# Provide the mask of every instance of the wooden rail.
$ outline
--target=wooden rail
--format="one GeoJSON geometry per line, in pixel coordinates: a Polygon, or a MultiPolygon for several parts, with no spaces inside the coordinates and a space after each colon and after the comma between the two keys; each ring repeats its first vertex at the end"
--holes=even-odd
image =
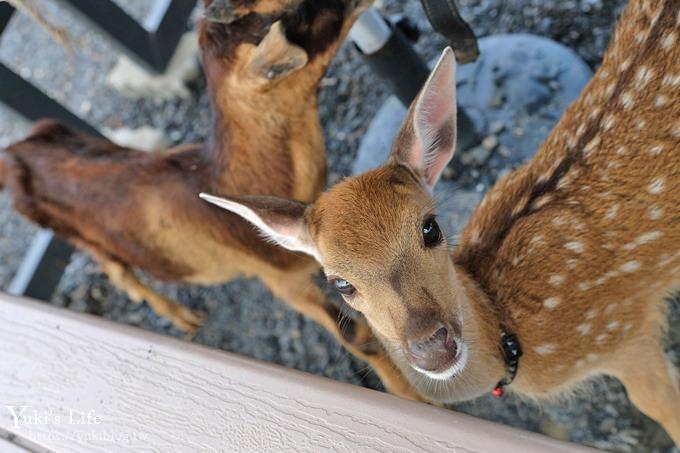
{"type": "Polygon", "coordinates": [[[0,440],[0,451],[109,452],[119,451],[182,452],[220,451],[229,452],[375,452],[580,452],[588,449],[418,403],[226,353],[24,299],[0,294],[0,435],[12,441],[0,440]]]}

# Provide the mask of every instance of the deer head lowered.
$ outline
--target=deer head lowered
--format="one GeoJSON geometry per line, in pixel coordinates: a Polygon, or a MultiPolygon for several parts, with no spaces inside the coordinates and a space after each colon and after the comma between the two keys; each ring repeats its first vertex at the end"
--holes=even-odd
{"type": "Polygon", "coordinates": [[[680,444],[680,394],[673,370],[661,348],[661,332],[665,322],[663,297],[680,284],[680,5],[680,1],[645,2],[634,0],[627,7],[599,71],[530,162],[497,183],[484,198],[451,254],[436,221],[432,189],[452,155],[455,143],[455,62],[451,51],[447,49],[410,109],[395,142],[390,160],[382,167],[344,180],[309,205],[267,197],[202,197],[251,221],[267,238],[289,249],[314,255],[346,302],[362,313],[408,380],[430,399],[446,402],[467,400],[503,387],[538,400],[566,393],[593,374],[609,374],[622,380],[633,403],[663,425],[676,442],[680,444]]]}
{"type": "Polygon", "coordinates": [[[375,342],[364,320],[355,320],[342,330],[339,325],[340,311],[313,282],[319,264],[306,255],[292,253],[264,241],[241,217],[196,201],[196,193],[210,191],[219,195],[266,194],[312,202],[325,185],[325,152],[317,108],[318,84],[350,28],[370,0],[230,0],[204,0],[208,16],[222,12],[237,15],[217,22],[210,17],[201,20],[198,27],[202,58],[214,114],[212,137],[207,144],[183,146],[157,153],[147,153],[78,133],[51,121],[38,123],[28,138],[0,151],[0,184],[11,191],[16,209],[31,220],[62,235],[89,252],[99,262],[110,280],[137,302],[145,301],[160,315],[167,317],[177,328],[191,332],[198,328],[202,319],[186,307],[157,293],[138,279],[132,269],[141,269],[158,279],[195,284],[219,284],[241,275],[258,276],[276,296],[329,331],[344,347],[372,366],[388,390],[407,398],[419,398],[375,342]]]}

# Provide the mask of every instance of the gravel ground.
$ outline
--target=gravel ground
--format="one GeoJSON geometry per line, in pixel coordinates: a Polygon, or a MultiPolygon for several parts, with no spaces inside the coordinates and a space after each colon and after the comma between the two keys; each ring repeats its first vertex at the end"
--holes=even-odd
{"type": "MultiPolygon", "coordinates": [[[[172,143],[203,141],[209,127],[208,106],[202,79],[191,86],[192,98],[181,101],[128,100],[107,88],[104,81],[117,56],[109,44],[46,2],[56,21],[64,25],[83,47],[72,59],[64,58],[63,51],[25,17],[16,17],[1,40],[0,59],[98,127],[151,126],[163,129],[172,143]]],[[[257,280],[240,280],[213,288],[150,283],[156,288],[188,306],[208,311],[208,320],[193,341],[364,386],[381,388],[371,371],[340,348],[326,332],[272,298],[257,280]]],[[[487,397],[454,408],[481,417],[614,451],[670,452],[670,442],[658,427],[636,411],[627,401],[622,386],[610,379],[598,379],[570,401],[537,407],[513,397],[497,400],[487,397]]],[[[567,1],[539,0],[459,0],[462,11],[479,36],[510,32],[529,32],[557,40],[571,48],[594,69],[599,63],[623,0],[581,0],[567,1]]],[[[388,97],[388,89],[368,70],[352,46],[343,46],[323,83],[319,106],[328,150],[331,184],[351,172],[358,145],[376,111],[388,97]]],[[[174,336],[182,336],[168,322],[154,315],[145,305],[135,305],[113,288],[85,254],[75,254],[51,303],[174,336]]],[[[7,194],[0,194],[0,288],[5,287],[35,229],[10,212],[7,194]]],[[[443,41],[432,33],[416,0],[382,0],[377,5],[389,15],[406,13],[425,31],[416,48],[429,60],[439,55],[443,41]]],[[[0,109],[0,146],[23,135],[28,125],[0,109]]],[[[467,191],[496,178],[481,166],[456,183],[467,191]]],[[[143,17],[151,1],[118,0],[137,17],[143,17]]],[[[669,339],[670,355],[675,359],[680,353],[680,330],[669,339]]],[[[680,323],[677,309],[672,311],[672,324],[680,323]]]]}

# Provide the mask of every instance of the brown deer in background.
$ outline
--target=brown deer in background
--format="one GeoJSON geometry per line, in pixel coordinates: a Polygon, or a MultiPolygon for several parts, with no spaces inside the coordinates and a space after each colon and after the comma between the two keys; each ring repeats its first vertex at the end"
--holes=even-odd
{"type": "Polygon", "coordinates": [[[666,323],[664,298],[680,286],[680,0],[649,1],[631,0],[620,20],[602,65],[577,101],[566,112],[532,161],[497,182],[481,202],[452,254],[435,220],[432,189],[453,153],[455,141],[455,60],[448,49],[408,112],[389,161],[381,168],[342,181],[310,205],[264,197],[207,198],[228,210],[239,213],[284,247],[314,255],[345,300],[365,315],[371,327],[409,381],[431,400],[446,402],[468,400],[493,390],[500,396],[504,386],[533,399],[547,399],[568,393],[592,375],[607,374],[621,379],[633,404],[661,424],[680,446],[680,394],[675,370],[662,349],[662,335],[666,323]]]}
{"type": "MultiPolygon", "coordinates": [[[[389,391],[408,398],[417,396],[382,351],[375,351],[372,334],[364,322],[356,321],[340,332],[338,308],[328,302],[311,277],[320,267],[311,257],[290,252],[265,241],[240,217],[200,202],[198,193],[274,195],[311,203],[325,186],[325,151],[317,110],[317,94],[320,80],[356,17],[369,2],[350,0],[311,0],[295,3],[286,0],[264,2],[270,5],[281,4],[264,14],[252,13],[226,24],[204,18],[199,25],[200,44],[214,115],[213,135],[210,144],[184,146],[153,154],[117,146],[107,141],[76,133],[52,121],[38,123],[28,138],[5,149],[0,160],[0,186],[5,185],[13,194],[16,209],[29,219],[65,237],[93,255],[113,283],[138,302],[145,301],[158,313],[188,332],[200,326],[201,317],[148,288],[132,272],[138,267],[157,279],[202,284],[220,284],[240,275],[258,276],[275,295],[331,332],[348,350],[371,365],[389,391]]],[[[217,12],[206,1],[210,18],[217,12]]]]}

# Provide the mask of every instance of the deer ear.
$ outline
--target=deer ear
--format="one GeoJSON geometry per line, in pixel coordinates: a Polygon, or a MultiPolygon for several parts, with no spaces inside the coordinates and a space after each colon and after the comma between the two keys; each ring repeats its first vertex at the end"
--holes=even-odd
{"type": "Polygon", "coordinates": [[[295,201],[269,196],[244,196],[223,198],[207,194],[201,192],[200,198],[219,207],[237,214],[257,227],[262,235],[267,239],[289,250],[308,254],[318,259],[317,249],[312,240],[305,221],[305,213],[308,205],[295,201]]]}
{"type": "Polygon", "coordinates": [[[269,31],[256,48],[250,60],[247,64],[247,70],[249,75],[270,81],[274,81],[286,76],[300,69],[306,65],[308,61],[308,54],[303,48],[289,42],[286,36],[281,21],[277,21],[271,26],[269,31]]]}
{"type": "Polygon", "coordinates": [[[441,173],[452,157],[456,146],[456,64],[454,54],[450,47],[447,47],[410,108],[398,134],[392,152],[392,158],[420,173],[426,186],[431,191],[440,177],[441,173]]]}

